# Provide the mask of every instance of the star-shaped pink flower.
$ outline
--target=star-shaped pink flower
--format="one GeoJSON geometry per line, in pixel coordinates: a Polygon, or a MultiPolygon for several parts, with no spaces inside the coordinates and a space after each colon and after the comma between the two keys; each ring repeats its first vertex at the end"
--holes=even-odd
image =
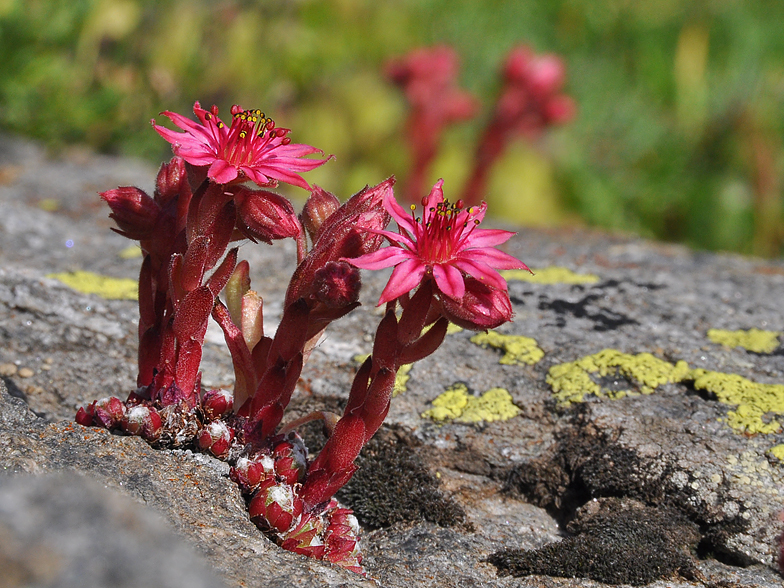
{"type": "Polygon", "coordinates": [[[218,109],[214,105],[210,111],[202,109],[198,101],[194,104],[194,113],[200,122],[195,122],[179,114],[168,111],[161,112],[184,132],[180,133],[155,124],[154,118],[151,122],[155,130],[171,144],[174,153],[193,165],[200,166],[209,166],[208,177],[220,185],[248,179],[263,187],[275,185],[279,181],[309,189],[309,184],[298,174],[314,169],[330,159],[305,159],[304,156],[323,152],[309,145],[291,143],[288,129],[275,127],[275,123],[258,110],[245,110],[237,104],[231,107],[232,121],[229,127],[218,117],[218,109]]]}
{"type": "Polygon", "coordinates": [[[439,291],[451,299],[461,301],[466,291],[465,280],[469,275],[492,289],[506,291],[508,285],[497,269],[530,269],[515,258],[495,248],[513,236],[514,232],[477,228],[485,216],[486,204],[466,208],[460,200],[454,204],[443,198],[443,180],[439,180],[422,203],[423,207],[422,216],[416,216],[416,207],[412,204],[410,215],[398,204],[391,192],[384,197],[383,205],[397,222],[399,232],[376,231],[390,241],[390,246],[348,261],[358,267],[372,270],[395,267],[378,303],[380,305],[395,299],[414,289],[427,276],[432,276],[439,291]]]}

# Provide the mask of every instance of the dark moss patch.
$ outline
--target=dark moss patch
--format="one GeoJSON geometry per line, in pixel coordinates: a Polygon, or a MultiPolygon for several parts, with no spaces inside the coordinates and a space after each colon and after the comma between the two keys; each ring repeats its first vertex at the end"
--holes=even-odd
{"type": "Polygon", "coordinates": [[[426,468],[409,439],[401,432],[382,428],[373,440],[364,448],[357,461],[359,468],[350,481],[339,493],[338,498],[353,509],[362,524],[375,528],[391,526],[395,524],[423,520],[429,521],[441,526],[452,526],[465,524],[466,516],[462,508],[440,490],[437,478],[426,468]]]}
{"type": "Polygon", "coordinates": [[[648,507],[636,501],[611,498],[594,502],[581,509],[567,529],[575,535],[535,550],[505,550],[494,553],[486,560],[496,566],[500,575],[524,576],[533,574],[574,578],[588,578],[605,583],[641,585],[678,574],[689,579],[697,579],[699,575],[691,555],[700,539],[699,528],[672,509],[648,507]]]}
{"type": "Polygon", "coordinates": [[[746,565],[750,562],[733,545],[732,538],[749,526],[743,518],[743,508],[731,515],[723,510],[723,504],[734,500],[727,487],[719,486],[716,500],[704,501],[690,483],[697,479],[679,468],[677,456],[664,454],[643,456],[619,442],[619,434],[599,429],[591,422],[590,405],[584,404],[575,409],[570,427],[561,433],[552,449],[540,457],[507,470],[504,488],[507,492],[525,497],[536,505],[546,509],[562,524],[570,523],[580,507],[593,499],[612,498],[632,498],[649,506],[671,509],[696,524],[703,534],[699,547],[700,554],[713,556],[730,565],[746,565]]]}

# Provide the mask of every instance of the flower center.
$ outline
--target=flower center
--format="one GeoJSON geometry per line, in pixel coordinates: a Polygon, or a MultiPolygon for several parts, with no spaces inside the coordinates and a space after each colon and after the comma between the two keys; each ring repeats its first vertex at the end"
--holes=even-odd
{"type": "Polygon", "coordinates": [[[283,128],[276,128],[274,120],[266,116],[260,109],[245,110],[235,104],[231,110],[232,122],[222,147],[222,156],[229,163],[235,166],[252,165],[268,147],[280,144],[287,144],[291,141],[286,135],[289,131],[283,128]]]}
{"type": "Polygon", "coordinates": [[[416,206],[412,204],[410,208],[417,232],[418,253],[426,263],[436,264],[450,261],[464,246],[468,238],[480,221],[470,218],[478,212],[473,206],[465,210],[463,200],[453,203],[446,199],[428,207],[427,198],[422,198],[423,212],[422,217],[415,216],[416,206]]]}

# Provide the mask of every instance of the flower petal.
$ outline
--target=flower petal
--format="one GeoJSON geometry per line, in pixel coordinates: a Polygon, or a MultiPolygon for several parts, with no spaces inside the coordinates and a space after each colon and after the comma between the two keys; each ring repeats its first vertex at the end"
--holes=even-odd
{"type": "Polygon", "coordinates": [[[494,229],[474,229],[466,239],[465,248],[488,247],[492,247],[505,242],[517,233],[514,232],[494,229]]]}
{"type": "Polygon", "coordinates": [[[408,259],[395,267],[389,281],[384,289],[378,302],[378,306],[395,299],[413,290],[421,281],[425,274],[426,266],[416,259],[408,259]]]}
{"type": "Polygon", "coordinates": [[[363,269],[374,270],[387,268],[412,258],[411,253],[397,247],[388,247],[354,258],[341,259],[341,261],[345,261],[355,266],[363,269]]]}
{"type": "Polygon", "coordinates": [[[465,283],[463,275],[457,268],[447,264],[439,264],[433,266],[433,275],[439,289],[445,294],[451,298],[460,301],[465,293],[465,283]]]}
{"type": "Polygon", "coordinates": [[[507,284],[505,280],[500,274],[484,263],[471,261],[467,259],[462,258],[453,262],[456,267],[490,287],[501,290],[507,290],[507,284]]]}
{"type": "Polygon", "coordinates": [[[457,259],[465,259],[477,263],[482,263],[492,268],[501,269],[524,269],[530,271],[528,267],[516,258],[495,248],[487,247],[476,249],[468,249],[460,253],[457,259]]]}
{"type": "Polygon", "coordinates": [[[310,190],[310,185],[298,174],[281,167],[265,163],[263,164],[254,166],[252,169],[258,174],[262,174],[267,177],[306,189],[310,190]]]}
{"type": "Polygon", "coordinates": [[[208,172],[208,176],[214,181],[219,184],[225,184],[232,181],[238,177],[238,170],[223,159],[216,159],[212,164],[208,172]]]}
{"type": "Polygon", "coordinates": [[[414,225],[411,218],[399,204],[395,199],[393,191],[391,189],[383,196],[383,203],[384,207],[390,214],[401,228],[405,229],[410,234],[414,233],[414,225]]]}
{"type": "Polygon", "coordinates": [[[439,179],[433,187],[430,192],[426,199],[425,207],[428,209],[432,207],[438,207],[436,206],[444,201],[443,190],[443,179],[439,179]]]}

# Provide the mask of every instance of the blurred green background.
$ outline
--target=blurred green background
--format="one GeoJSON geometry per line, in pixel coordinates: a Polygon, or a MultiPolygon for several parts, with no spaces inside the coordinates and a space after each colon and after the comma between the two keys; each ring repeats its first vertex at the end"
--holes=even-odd
{"type": "Polygon", "coordinates": [[[508,49],[524,41],[540,52],[556,52],[568,66],[567,92],[578,101],[578,119],[533,144],[517,141],[495,168],[487,197],[497,215],[538,226],[583,223],[701,247],[780,257],[784,240],[783,182],[784,80],[784,3],[779,0],[645,0],[404,0],[383,2],[375,0],[0,0],[0,128],[42,140],[53,149],[84,143],[104,152],[141,156],[157,162],[170,156],[169,146],[149,127],[149,120],[164,108],[190,115],[194,100],[217,105],[228,119],[231,103],[260,108],[291,129],[294,142],[310,143],[337,157],[306,178],[344,197],[392,174],[405,179],[408,157],[401,133],[407,109],[401,93],[382,78],[383,62],[413,48],[440,43],[452,44],[462,58],[461,84],[482,99],[484,116],[448,132],[432,178],[445,177],[445,191],[458,193],[469,168],[474,145],[498,89],[498,69],[508,49]]]}

